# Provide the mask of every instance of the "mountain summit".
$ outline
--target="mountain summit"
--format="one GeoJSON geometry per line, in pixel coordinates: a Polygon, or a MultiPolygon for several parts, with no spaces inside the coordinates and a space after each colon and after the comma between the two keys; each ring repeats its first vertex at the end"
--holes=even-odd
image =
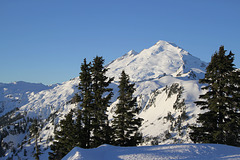
{"type": "Polygon", "coordinates": [[[202,73],[205,71],[206,63],[188,53],[188,52],[179,47],[173,43],[168,42],[160,40],[156,44],[149,48],[145,49],[138,53],[132,50],[123,56],[110,63],[107,67],[109,67],[108,76],[113,77],[120,74],[123,69],[126,73],[130,75],[130,78],[134,81],[140,81],[157,78],[164,76],[164,75],[181,76],[184,74],[191,72],[202,73]]]}

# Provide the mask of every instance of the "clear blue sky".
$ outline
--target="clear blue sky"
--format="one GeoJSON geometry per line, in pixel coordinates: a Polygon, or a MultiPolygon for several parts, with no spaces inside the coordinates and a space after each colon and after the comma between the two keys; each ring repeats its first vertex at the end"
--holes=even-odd
{"type": "Polygon", "coordinates": [[[209,62],[213,53],[218,49],[220,45],[224,45],[226,50],[231,51],[235,54],[235,64],[239,68],[240,56],[240,0],[0,0],[0,56],[1,60],[0,67],[0,82],[24,81],[48,84],[60,83],[78,76],[80,70],[80,66],[85,57],[90,62],[96,55],[101,56],[105,59],[106,64],[133,49],[138,52],[153,45],[159,40],[164,40],[172,42],[183,48],[195,56],[207,62],[209,62]]]}

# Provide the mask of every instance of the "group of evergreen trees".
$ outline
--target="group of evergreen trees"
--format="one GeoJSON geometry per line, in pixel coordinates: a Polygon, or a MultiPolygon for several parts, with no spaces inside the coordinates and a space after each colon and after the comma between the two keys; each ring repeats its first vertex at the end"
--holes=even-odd
{"type": "Polygon", "coordinates": [[[201,89],[208,91],[199,97],[200,99],[199,101],[195,102],[197,106],[201,106],[199,107],[206,112],[199,114],[197,121],[198,125],[193,126],[191,127],[192,131],[190,134],[190,138],[196,143],[212,143],[232,145],[236,146],[240,146],[240,71],[236,70],[233,63],[234,58],[234,54],[230,51],[229,55],[225,55],[226,51],[222,45],[217,52],[212,56],[211,61],[208,66],[206,70],[205,78],[199,80],[199,82],[207,85],[201,89]]]}
{"type": "Polygon", "coordinates": [[[94,148],[104,144],[108,144],[124,146],[136,146],[141,140],[141,134],[137,131],[141,124],[142,119],[135,117],[138,111],[136,108],[136,98],[133,97],[134,90],[134,84],[130,84],[129,76],[123,71],[120,78],[119,87],[119,98],[118,96],[119,103],[117,104],[116,111],[114,118],[111,123],[108,119],[107,110],[110,104],[110,101],[113,95],[112,88],[108,87],[113,80],[113,78],[106,77],[107,68],[103,66],[104,62],[104,58],[96,56],[91,63],[87,63],[86,58],[81,66],[81,71],[79,77],[80,81],[79,86],[79,94],[75,94],[74,101],[80,104],[80,108],[76,111],[71,111],[60,123],[60,130],[55,131],[55,140],[51,148],[53,152],[49,154],[49,159],[60,159],[68,153],[73,147],[78,146],[84,148],[94,148]]]}

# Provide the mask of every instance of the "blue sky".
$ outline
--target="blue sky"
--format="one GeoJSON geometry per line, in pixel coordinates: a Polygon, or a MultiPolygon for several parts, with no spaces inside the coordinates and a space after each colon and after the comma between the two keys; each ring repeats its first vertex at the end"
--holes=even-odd
{"type": "Polygon", "coordinates": [[[176,44],[202,60],[209,62],[213,53],[218,49],[220,45],[224,45],[226,50],[231,51],[235,54],[235,65],[240,68],[240,0],[128,0],[40,0],[0,0],[0,56],[1,60],[0,67],[0,82],[24,81],[48,84],[60,83],[78,76],[80,70],[80,66],[85,57],[90,62],[96,55],[101,56],[105,59],[106,64],[133,49],[138,52],[153,45],[159,40],[165,40],[176,44]]]}

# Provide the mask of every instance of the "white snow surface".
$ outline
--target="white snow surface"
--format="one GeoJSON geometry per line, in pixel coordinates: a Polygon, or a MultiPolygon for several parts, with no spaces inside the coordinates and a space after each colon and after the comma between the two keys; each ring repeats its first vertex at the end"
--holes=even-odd
{"type": "Polygon", "coordinates": [[[103,145],[97,148],[93,149],[84,149],[76,147],[69,152],[62,160],[168,160],[172,159],[172,160],[176,159],[189,160],[205,160],[207,159],[216,160],[220,159],[225,160],[235,160],[240,159],[240,147],[234,147],[225,145],[213,144],[173,144],[171,145],[148,146],[140,147],[119,147],[107,145],[103,145]]]}

